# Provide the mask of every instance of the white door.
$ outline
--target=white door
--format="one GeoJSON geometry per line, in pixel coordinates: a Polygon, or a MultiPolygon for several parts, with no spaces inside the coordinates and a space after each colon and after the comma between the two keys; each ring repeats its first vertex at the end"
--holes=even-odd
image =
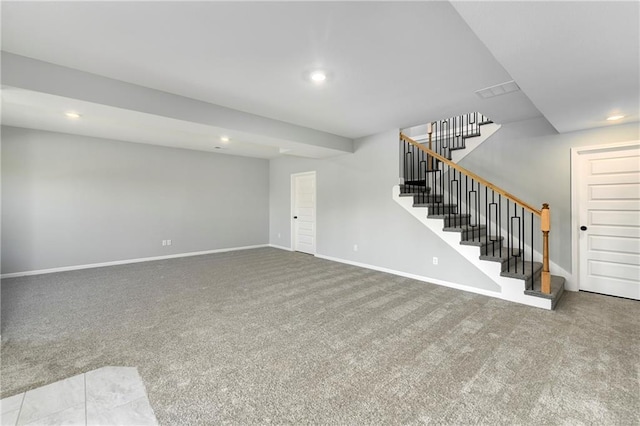
{"type": "Polygon", "coordinates": [[[316,172],[292,174],[292,228],[293,250],[315,255],[316,247],[316,172]]]}
{"type": "Polygon", "coordinates": [[[640,143],[623,147],[585,150],[578,154],[579,177],[578,188],[578,211],[579,267],[579,289],[583,290],[640,300],[640,143]]]}

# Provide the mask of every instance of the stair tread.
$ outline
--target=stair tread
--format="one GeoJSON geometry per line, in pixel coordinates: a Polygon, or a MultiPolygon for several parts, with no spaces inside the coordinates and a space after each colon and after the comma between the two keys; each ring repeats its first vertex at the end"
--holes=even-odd
{"type": "Polygon", "coordinates": [[[560,276],[551,275],[551,294],[542,293],[540,289],[541,289],[541,278],[536,279],[534,282],[533,290],[525,290],[525,294],[544,298],[549,299],[559,298],[564,290],[565,278],[560,276]],[[534,290],[537,288],[539,290],[534,290]]]}
{"type": "Polygon", "coordinates": [[[445,227],[444,226],[443,231],[451,232],[455,232],[474,231],[487,229],[485,225],[474,225],[476,226],[468,225],[459,225],[457,226],[449,227],[445,227]]]}
{"type": "Polygon", "coordinates": [[[480,255],[481,260],[497,262],[503,263],[519,254],[521,251],[517,250],[510,252],[509,248],[502,246],[502,250],[498,247],[490,253],[485,253],[480,255]]]}
{"type": "Polygon", "coordinates": [[[498,248],[502,243],[505,237],[493,236],[489,238],[485,235],[484,235],[473,238],[461,240],[460,244],[465,245],[483,246],[493,244],[498,244],[498,248]]]}
{"type": "Polygon", "coordinates": [[[561,298],[564,293],[565,279],[564,277],[551,275],[551,293],[549,294],[542,293],[541,291],[534,289],[536,288],[540,289],[541,285],[541,279],[536,280],[533,285],[533,290],[525,290],[525,294],[528,295],[552,300],[551,301],[551,309],[554,310],[558,302],[561,298]]]}
{"type": "Polygon", "coordinates": [[[427,203],[420,203],[414,204],[414,206],[419,207],[433,207],[446,208],[450,208],[457,207],[457,205],[455,204],[445,204],[441,202],[429,202],[427,203]]]}
{"type": "Polygon", "coordinates": [[[420,191],[418,192],[401,192],[400,195],[401,197],[416,196],[429,195],[425,193],[427,192],[425,191],[420,191]]]}
{"type": "Polygon", "coordinates": [[[470,133],[466,135],[462,135],[462,139],[464,140],[465,139],[477,137],[481,136],[481,132],[480,131],[476,132],[470,133]]]}
{"type": "Polygon", "coordinates": [[[436,203],[440,203],[442,202],[442,198],[443,196],[439,194],[431,194],[430,191],[422,191],[424,192],[414,193],[413,195],[418,198],[432,199],[437,200],[436,203]]]}
{"type": "Polygon", "coordinates": [[[503,263],[502,266],[501,276],[520,279],[529,280],[540,272],[542,268],[542,263],[538,262],[533,262],[533,266],[530,261],[524,261],[524,271],[521,258],[517,257],[513,257],[508,261],[503,263]]]}
{"type": "Polygon", "coordinates": [[[454,218],[468,218],[472,216],[469,214],[458,214],[452,213],[450,214],[443,214],[433,215],[429,215],[430,218],[436,218],[445,219],[449,217],[454,218]]]}

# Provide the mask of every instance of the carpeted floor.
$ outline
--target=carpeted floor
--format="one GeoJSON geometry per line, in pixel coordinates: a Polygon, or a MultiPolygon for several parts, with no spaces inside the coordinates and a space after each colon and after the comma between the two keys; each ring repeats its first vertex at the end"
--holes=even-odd
{"type": "Polygon", "coordinates": [[[137,366],[158,419],[162,425],[299,423],[303,424],[583,424],[640,425],[640,302],[584,293],[566,293],[554,313],[277,249],[266,248],[251,250],[2,280],[1,398],[104,366],[137,366]]]}

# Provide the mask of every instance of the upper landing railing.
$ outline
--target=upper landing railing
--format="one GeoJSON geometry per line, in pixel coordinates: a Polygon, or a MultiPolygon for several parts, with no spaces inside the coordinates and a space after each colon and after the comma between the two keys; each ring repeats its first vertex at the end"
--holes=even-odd
{"type": "MultiPolygon", "coordinates": [[[[527,272],[527,266],[533,277],[534,254],[536,246],[542,245],[542,257],[541,292],[547,294],[551,292],[549,265],[549,251],[548,238],[550,227],[550,212],[548,204],[543,204],[541,210],[535,207],[450,160],[441,154],[428,147],[433,145],[433,126],[429,125],[427,130],[428,138],[422,144],[400,132],[402,162],[404,181],[403,192],[417,192],[425,204],[429,205],[429,215],[437,215],[445,219],[445,226],[458,227],[462,218],[467,224],[465,230],[468,240],[482,242],[484,246],[482,255],[502,259],[506,262],[506,271],[523,274],[527,272]],[[535,232],[534,227],[542,231],[542,242],[539,234],[535,232]]],[[[534,280],[525,284],[533,290],[534,280]]]]}
{"type": "Polygon", "coordinates": [[[477,112],[474,112],[432,122],[427,125],[420,126],[413,128],[417,134],[409,134],[408,136],[421,143],[428,143],[427,148],[448,159],[451,159],[451,152],[455,150],[466,148],[466,139],[472,137],[480,136],[481,126],[492,122],[489,118],[477,112]],[[427,128],[431,130],[431,141],[428,141],[429,135],[427,132],[427,128]]]}

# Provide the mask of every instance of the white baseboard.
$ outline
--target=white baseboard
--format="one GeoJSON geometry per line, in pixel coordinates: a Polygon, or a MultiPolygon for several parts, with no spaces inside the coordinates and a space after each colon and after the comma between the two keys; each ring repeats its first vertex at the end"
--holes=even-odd
{"type": "Polygon", "coordinates": [[[195,256],[218,253],[267,247],[270,245],[262,244],[258,245],[236,247],[210,250],[175,254],[142,258],[106,262],[90,264],[78,265],[36,270],[13,273],[9,273],[0,275],[0,279],[36,275],[60,272],[85,269],[135,263],[185,257],[195,256]]]}
{"type": "Polygon", "coordinates": [[[268,244],[268,246],[274,248],[283,250],[288,251],[293,251],[293,249],[289,247],[282,246],[273,244],[268,244]]]}
{"type": "Polygon", "coordinates": [[[392,274],[399,276],[438,285],[492,297],[497,297],[501,298],[500,293],[484,289],[469,286],[451,282],[429,277],[422,276],[414,274],[369,264],[347,260],[326,255],[316,254],[316,257],[328,260],[351,265],[364,268],[392,274]]]}

